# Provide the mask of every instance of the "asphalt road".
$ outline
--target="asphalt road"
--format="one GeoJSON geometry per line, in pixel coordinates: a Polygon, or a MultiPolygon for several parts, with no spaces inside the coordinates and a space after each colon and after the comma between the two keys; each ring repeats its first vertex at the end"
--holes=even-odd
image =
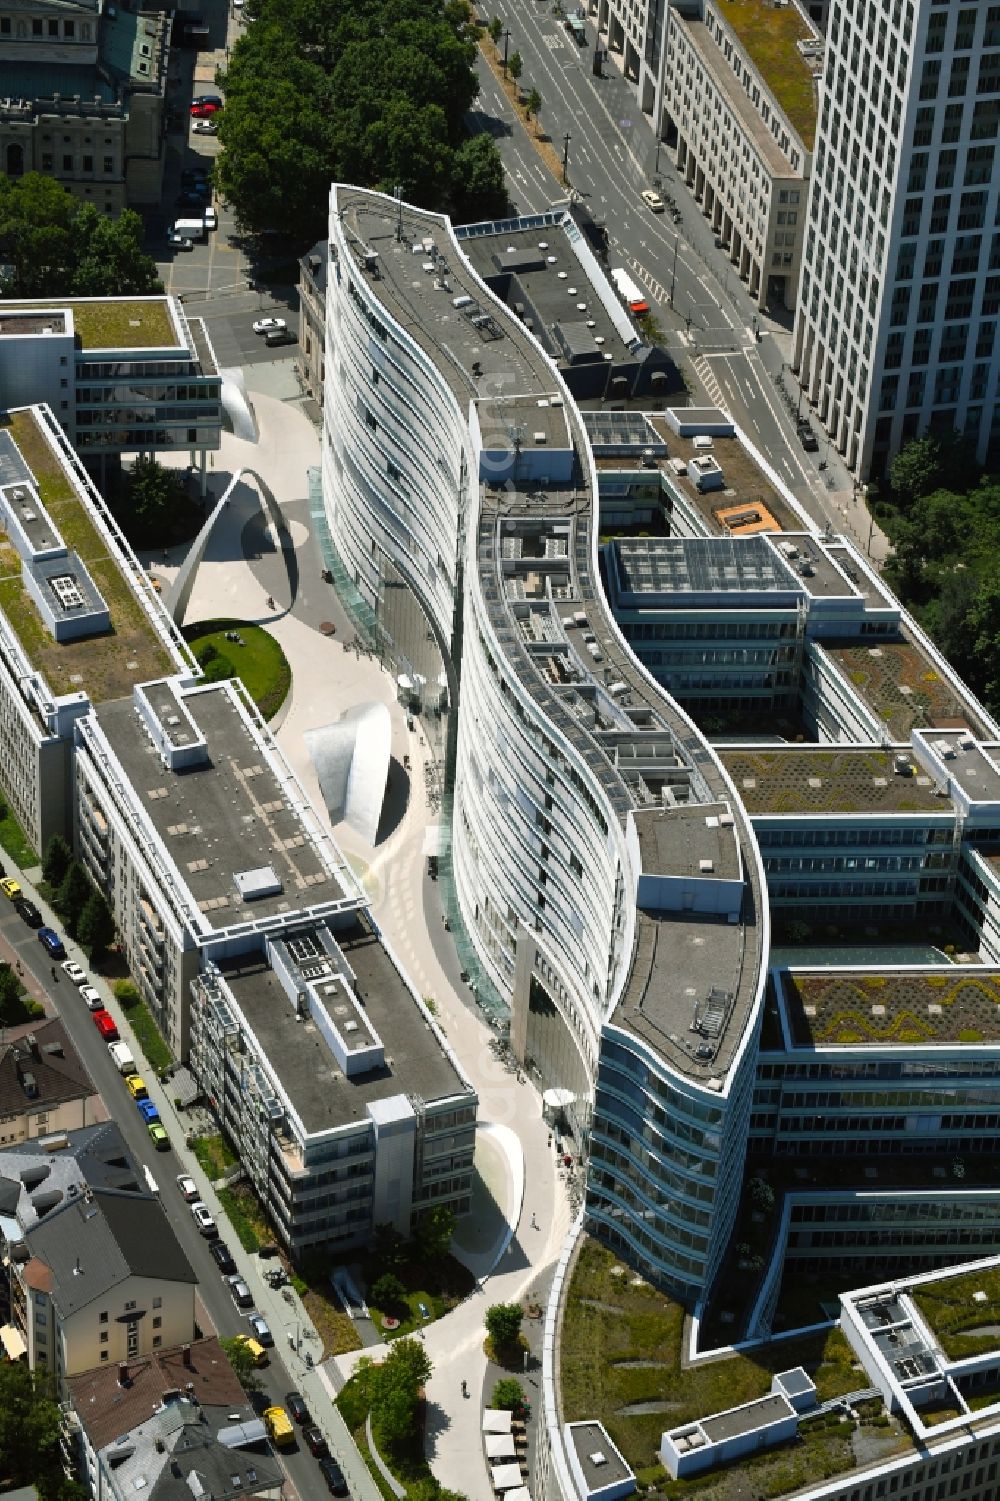
{"type": "MultiPolygon", "coordinates": [[[[248,1332],[245,1314],[236,1309],[222,1276],[174,1182],[179,1171],[189,1172],[201,1185],[206,1181],[200,1170],[178,1160],[175,1151],[157,1152],[114,1064],[75,985],[55,967],[61,978],[53,982],[50,964],[36,938],[6,899],[0,896],[0,942],[9,950],[47,996],[48,1008],[56,1010],[136,1162],[149,1167],[159,1188],[161,1203],[198,1280],[198,1295],[210,1322],[221,1339],[248,1332]]],[[[318,1501],[329,1494],[315,1461],[303,1445],[278,1456],[303,1501],[318,1501]]],[[[280,1347],[276,1342],[268,1366],[261,1371],[267,1396],[279,1403],[301,1383],[290,1375],[280,1347]]],[[[252,1292],[258,1286],[259,1276],[254,1258],[247,1257],[224,1220],[220,1228],[252,1292]]],[[[150,1094],[169,1127],[171,1114],[164,1090],[138,1060],[150,1094]]],[[[67,941],[67,953],[87,968],[86,956],[67,941]]],[[[26,891],[47,916],[43,901],[25,885],[26,891]]],[[[120,1009],[111,1001],[109,1008],[120,1020],[120,1009]]],[[[284,1335],[271,1324],[277,1342],[284,1335]]],[[[107,989],[100,980],[96,982],[103,993],[107,989]]]]}
{"type": "MultiPolygon", "coordinates": [[[[605,62],[601,79],[591,71],[596,34],[591,18],[587,22],[588,46],[579,48],[548,4],[535,0],[508,0],[501,17],[510,34],[507,52],[522,54],[521,93],[536,87],[542,99],[540,125],[561,157],[568,132],[568,188],[559,184],[540,159],[520,118],[516,116],[492,70],[479,58],[480,94],[470,120],[471,129],[491,133],[503,158],[516,212],[539,212],[570,191],[578,193],[596,219],[609,227],[611,265],[625,265],[646,290],[675,361],[712,402],[724,404],[814,519],[851,532],[864,544],[868,535],[867,518],[851,498],[852,479],[817,427],[820,451],[807,455],[796,438],[794,418],[777,386],[790,343],[791,314],[774,308],[772,316],[760,314],[691,194],[676,176],[667,146],[657,147],[654,132],[613,63],[605,62]],[[656,182],[675,199],[683,220],[677,226],[668,214],[654,215],[641,202],[641,191],[656,182]]],[[[790,374],[785,388],[798,393],[790,374]]]]}
{"type": "MultiPolygon", "coordinates": [[[[294,284],[271,291],[251,289],[252,272],[248,241],[240,234],[232,211],[216,197],[218,228],[189,251],[175,250],[166,243],[167,230],[177,217],[189,217],[191,212],[175,207],[184,168],[209,168],[220,148],[216,136],[195,133],[189,111],[192,94],[217,90],[192,81],[198,54],[180,49],[176,52],[177,74],[171,78],[170,104],[178,119],[178,128],[169,132],[161,207],[145,214],[146,249],[156,260],[166,291],[181,298],[188,314],[204,318],[221,368],[284,360],[295,353],[295,345],[268,347],[262,337],[252,334],[252,322],[263,316],[284,317],[294,332],[298,329],[297,275],[286,278],[294,284]]],[[[215,41],[224,46],[226,21],[225,7],[216,0],[207,7],[215,41]]],[[[238,17],[231,11],[228,22],[230,40],[239,28],[238,17]]]]}

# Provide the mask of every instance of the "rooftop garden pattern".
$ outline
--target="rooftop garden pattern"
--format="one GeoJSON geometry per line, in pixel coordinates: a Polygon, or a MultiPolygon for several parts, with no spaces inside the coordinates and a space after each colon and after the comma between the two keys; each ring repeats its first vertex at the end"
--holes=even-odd
{"type": "Polygon", "coordinates": [[[56,696],[83,691],[96,703],[130,694],[133,684],[158,678],[176,668],[125,576],[119,560],[96,527],[29,410],[21,410],[0,421],[9,428],[27,465],[32,471],[41,498],[67,546],[79,555],[109,607],[112,625],[110,633],[59,643],[50,635],[22,583],[20,560],[7,542],[0,543],[0,606],[28,657],[56,696]]]}
{"type": "Polygon", "coordinates": [[[917,768],[915,774],[904,776],[896,773],[893,754],[882,750],[830,749],[805,749],[791,746],[772,750],[720,750],[721,757],[750,815],[814,813],[950,811],[950,801],[935,794],[933,779],[917,768]]]}
{"type": "Polygon", "coordinates": [[[878,974],[785,971],[779,976],[784,1009],[794,1043],[798,1047],[956,1043],[994,1043],[1000,1041],[1000,973],[986,970],[974,974],[943,968],[878,974]]]}
{"type": "MultiPolygon", "coordinates": [[[[663,1429],[750,1401],[769,1392],[772,1374],[801,1364],[816,1383],[821,1403],[867,1385],[844,1336],[835,1328],[754,1348],[748,1352],[694,1366],[681,1365],[685,1311],[595,1241],[584,1235],[567,1290],[562,1327],[560,1365],[564,1422],[592,1419],[602,1422],[641,1481],[651,1483],[659,1496],[698,1495],[700,1501],[746,1501],[747,1494],[777,1498],[825,1474],[836,1474],[854,1467],[853,1426],[847,1423],[804,1422],[800,1441],[682,1482],[670,1482],[658,1466],[657,1451],[663,1429]]],[[[864,1430],[878,1453],[891,1453],[910,1443],[897,1424],[881,1419],[885,1426],[864,1430]]]]}
{"type": "Polygon", "coordinates": [[[831,656],[867,705],[883,719],[896,743],[908,742],[912,729],[968,726],[979,739],[989,738],[978,719],[971,715],[952,685],[942,676],[934,664],[907,638],[870,647],[854,645],[827,648],[831,656]]]}
{"type": "Polygon", "coordinates": [[[792,127],[798,134],[807,150],[811,150],[814,143],[817,112],[816,92],[812,72],[798,48],[798,43],[813,37],[814,33],[794,6],[776,7],[771,0],[728,0],[718,11],[734,33],[772,92],[792,127]]]}
{"type": "Polygon", "coordinates": [[[83,350],[159,348],[175,348],[178,344],[177,332],[170,314],[168,299],[164,296],[145,298],[50,299],[43,303],[4,303],[4,312],[13,312],[24,306],[36,312],[45,306],[70,308],[73,315],[75,333],[83,350]]]}
{"type": "Polygon", "coordinates": [[[1000,1267],[992,1267],[916,1285],[910,1295],[948,1359],[960,1360],[997,1350],[1000,1341],[997,1331],[997,1317],[1000,1310],[1000,1267]]]}

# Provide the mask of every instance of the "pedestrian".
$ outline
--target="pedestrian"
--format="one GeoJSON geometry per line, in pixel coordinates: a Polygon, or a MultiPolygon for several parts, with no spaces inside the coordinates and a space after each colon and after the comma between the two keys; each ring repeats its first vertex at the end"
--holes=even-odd
{"type": "Polygon", "coordinates": [[[535,1213],[533,1211],[531,1218],[531,1228],[536,1230],[539,1228],[535,1213]]]}

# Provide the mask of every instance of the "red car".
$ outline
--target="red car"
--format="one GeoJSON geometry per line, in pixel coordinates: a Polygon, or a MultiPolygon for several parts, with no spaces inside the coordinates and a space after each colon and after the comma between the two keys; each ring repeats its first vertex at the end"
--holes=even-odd
{"type": "Polygon", "coordinates": [[[213,103],[206,102],[192,104],[190,113],[193,118],[207,118],[212,116],[219,111],[220,105],[213,103]]]}
{"type": "Polygon", "coordinates": [[[105,1008],[92,1013],[95,1024],[106,1042],[114,1042],[119,1040],[119,1033],[113,1018],[105,1008]]]}

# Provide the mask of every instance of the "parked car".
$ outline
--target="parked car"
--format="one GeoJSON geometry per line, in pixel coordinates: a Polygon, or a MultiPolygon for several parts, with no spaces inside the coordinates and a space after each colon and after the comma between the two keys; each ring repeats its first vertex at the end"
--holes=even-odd
{"type": "Polygon", "coordinates": [[[314,1424],[304,1428],[302,1436],[304,1441],[312,1454],[317,1458],[326,1456],[328,1452],[328,1447],[324,1436],[320,1428],[314,1424]]]}
{"type": "Polygon", "coordinates": [[[106,1008],[103,1000],[96,988],[90,985],[85,985],[80,987],[79,994],[92,1012],[99,1011],[106,1008]]]}
{"type": "Polygon", "coordinates": [[[37,936],[38,940],[52,958],[61,959],[66,957],[64,945],[58,934],[50,928],[43,926],[38,929],[37,936]]]}
{"type": "Polygon", "coordinates": [[[196,1183],[189,1175],[183,1174],[179,1174],[176,1179],[179,1190],[185,1202],[192,1203],[198,1200],[199,1196],[199,1191],[196,1183]]]}
{"type": "Polygon", "coordinates": [[[68,959],[62,963],[61,967],[63,971],[72,981],[77,986],[81,986],[88,983],[88,979],[87,972],[75,961],[68,959]]]}
{"type": "Polygon", "coordinates": [[[157,1122],[148,1125],[148,1132],[152,1143],[157,1151],[164,1151],[169,1150],[170,1143],[168,1135],[161,1123],[157,1122]]]}
{"type": "Polygon", "coordinates": [[[218,112],[221,107],[221,103],[202,102],[198,103],[192,103],[190,112],[192,117],[196,119],[204,118],[208,118],[218,112]]]}
{"type": "Polygon", "coordinates": [[[258,1313],[252,1313],[248,1320],[253,1337],[266,1348],[271,1348],[274,1344],[274,1339],[267,1321],[258,1313]]]}
{"type": "Polygon", "coordinates": [[[138,1098],[135,1102],[140,1113],[148,1125],[158,1122],[160,1118],[157,1106],[153,1101],[148,1098],[138,1098]]]}
{"type": "Polygon", "coordinates": [[[223,1274],[231,1274],[236,1272],[236,1263],[227,1245],[221,1239],[216,1239],[209,1246],[210,1252],[223,1274]]]}
{"type": "Polygon", "coordinates": [[[204,1237],[215,1237],[218,1233],[217,1226],[208,1208],[200,1199],[190,1205],[191,1211],[200,1232],[204,1237]]]}
{"type": "Polygon", "coordinates": [[[192,215],[203,215],[205,206],[210,196],[210,191],[206,185],[204,191],[194,188],[186,190],[179,194],[175,201],[176,207],[179,211],[179,218],[183,219],[192,215]]]}
{"type": "Polygon", "coordinates": [[[105,1008],[93,1012],[93,1019],[105,1042],[119,1041],[119,1033],[113,1018],[105,1008]]]}
{"type": "MultiPolygon", "coordinates": [[[[126,1086],[134,1100],[138,1101],[147,1098],[148,1092],[143,1079],[137,1074],[129,1074],[125,1080],[126,1086]]],[[[193,1197],[197,1197],[196,1193],[193,1197]]]]}
{"type": "Polygon", "coordinates": [[[42,915],[34,904],[23,896],[15,900],[14,904],[17,911],[25,923],[32,928],[39,928],[42,924],[42,915]]]}
{"type": "Polygon", "coordinates": [[[805,452],[816,452],[819,447],[819,443],[815,433],[810,426],[804,426],[799,428],[798,432],[799,440],[805,452]]]}
{"type": "Polygon", "coordinates": [[[297,343],[297,337],[293,331],[287,328],[269,331],[265,336],[265,344],[270,347],[287,345],[297,343]]]}
{"type": "Polygon", "coordinates": [[[212,135],[217,133],[218,127],[214,118],[195,118],[193,125],[193,130],[195,133],[212,135]]]}
{"type": "Polygon", "coordinates": [[[189,238],[177,232],[172,228],[168,230],[166,238],[169,246],[182,251],[188,251],[193,249],[193,241],[189,238]]]}
{"type": "Polygon", "coordinates": [[[193,97],[191,105],[210,105],[216,108],[221,108],[223,104],[221,96],[214,94],[201,94],[193,97]]]}
{"type": "Polygon", "coordinates": [[[243,1278],[238,1273],[227,1277],[226,1281],[234,1301],[239,1309],[252,1308],[254,1300],[248,1286],[243,1278]]]}
{"type": "Polygon", "coordinates": [[[218,218],[216,209],[210,205],[205,207],[204,212],[204,219],[205,229],[209,231],[214,231],[218,229],[218,218]]]}
{"type": "Polygon", "coordinates": [[[287,323],[284,319],[269,316],[260,319],[254,322],[252,326],[253,332],[258,335],[264,335],[272,331],[283,330],[287,328],[287,323]]]}
{"type": "Polygon", "coordinates": [[[647,189],[642,192],[641,197],[646,206],[654,213],[663,213],[665,209],[665,204],[660,194],[656,191],[652,189],[647,189]]]}
{"type": "Polygon", "coordinates": [[[295,1421],[303,1426],[311,1424],[311,1415],[305,1400],[298,1391],[293,1391],[286,1394],[285,1403],[287,1409],[295,1421]]]}
{"type": "Polygon", "coordinates": [[[17,881],[8,877],[0,881],[0,891],[12,901],[14,901],[23,895],[22,890],[17,881]]]}
{"type": "Polygon", "coordinates": [[[331,1493],[336,1496],[345,1496],[349,1491],[341,1468],[337,1461],[328,1455],[320,1459],[319,1466],[321,1472],[331,1493]]]}

